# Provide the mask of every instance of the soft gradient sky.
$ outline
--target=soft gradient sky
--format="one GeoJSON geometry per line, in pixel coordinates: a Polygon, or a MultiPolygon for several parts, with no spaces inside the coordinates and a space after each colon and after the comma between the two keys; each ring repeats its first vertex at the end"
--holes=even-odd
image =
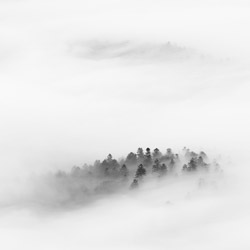
{"type": "Polygon", "coordinates": [[[0,146],[3,169],[15,169],[20,172],[27,168],[36,170],[90,162],[97,158],[102,158],[110,152],[118,157],[138,147],[181,147],[185,145],[211,148],[235,146],[247,141],[249,121],[248,101],[249,81],[248,55],[250,38],[247,31],[249,5],[247,1],[101,1],[55,1],[1,1],[0,16],[0,41],[1,130],[1,139],[0,146]],[[187,60],[166,61],[148,60],[142,58],[134,64],[133,55],[128,59],[103,58],[98,60],[76,55],[80,44],[96,40],[101,43],[129,41],[136,48],[144,44],[160,44],[168,42],[185,47],[204,57],[187,60]]]}

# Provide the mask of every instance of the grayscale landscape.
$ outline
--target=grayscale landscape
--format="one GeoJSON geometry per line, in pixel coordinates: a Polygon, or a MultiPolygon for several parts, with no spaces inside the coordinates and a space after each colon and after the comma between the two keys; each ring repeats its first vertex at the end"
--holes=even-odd
{"type": "Polygon", "coordinates": [[[167,1],[137,0],[71,0],[0,0],[0,201],[0,249],[9,250],[97,250],[101,249],[116,250],[249,250],[250,210],[250,156],[250,49],[249,18],[250,2],[243,0],[186,0],[167,1]]]}

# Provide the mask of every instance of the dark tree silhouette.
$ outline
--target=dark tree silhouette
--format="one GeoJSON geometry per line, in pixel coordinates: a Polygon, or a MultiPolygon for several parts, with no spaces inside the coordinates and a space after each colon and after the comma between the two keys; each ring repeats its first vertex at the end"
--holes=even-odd
{"type": "Polygon", "coordinates": [[[160,174],[161,176],[166,174],[167,172],[167,167],[165,163],[164,163],[160,165],[160,174]]]}
{"type": "Polygon", "coordinates": [[[71,202],[75,203],[84,202],[88,199],[92,199],[93,196],[98,197],[99,194],[108,194],[116,192],[125,188],[130,184],[131,189],[137,188],[141,183],[144,176],[149,173],[151,175],[155,177],[161,177],[165,175],[172,175],[177,174],[177,166],[183,166],[182,170],[191,174],[195,171],[202,170],[203,172],[210,169],[220,174],[222,170],[216,161],[212,162],[208,159],[206,154],[203,151],[198,154],[186,148],[184,148],[180,155],[173,153],[169,147],[163,156],[158,148],[154,149],[153,153],[150,152],[150,148],[146,148],[145,155],[142,148],[138,148],[137,153],[130,152],[125,159],[115,160],[110,153],[103,161],[95,161],[93,165],[84,164],[82,167],[75,166],[70,170],[66,172],[60,171],[51,176],[57,190],[60,190],[65,198],[64,202],[71,202]]]}
{"type": "Polygon", "coordinates": [[[137,179],[134,179],[130,186],[130,189],[133,189],[138,188],[139,184],[137,179]]]}
{"type": "Polygon", "coordinates": [[[143,165],[144,164],[140,164],[138,167],[138,169],[137,169],[135,177],[137,178],[141,178],[146,175],[146,170],[143,165]]]}
{"type": "Polygon", "coordinates": [[[158,148],[155,148],[152,154],[153,158],[154,159],[158,159],[162,157],[162,154],[158,148]]]}
{"type": "Polygon", "coordinates": [[[188,169],[189,171],[193,171],[197,170],[197,162],[195,158],[193,156],[188,164],[188,169]]]}
{"type": "Polygon", "coordinates": [[[160,163],[158,159],[156,159],[152,167],[152,172],[159,172],[160,170],[160,163]]]}
{"type": "Polygon", "coordinates": [[[111,154],[110,153],[107,157],[107,161],[109,162],[112,161],[112,157],[113,158],[111,154]]]}
{"type": "Polygon", "coordinates": [[[150,166],[152,163],[152,158],[150,148],[147,148],[146,151],[145,155],[144,164],[146,166],[150,166]]]}

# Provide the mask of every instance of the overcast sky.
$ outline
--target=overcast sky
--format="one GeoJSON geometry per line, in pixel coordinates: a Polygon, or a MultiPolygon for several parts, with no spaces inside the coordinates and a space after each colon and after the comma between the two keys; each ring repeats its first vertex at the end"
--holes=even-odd
{"type": "Polygon", "coordinates": [[[246,1],[98,1],[34,1],[1,1],[0,77],[1,85],[1,147],[3,161],[8,168],[22,169],[31,166],[32,170],[39,169],[79,164],[103,157],[112,151],[116,158],[140,146],[181,147],[187,145],[198,147],[227,147],[246,141],[249,123],[248,114],[248,82],[249,78],[248,61],[250,36],[247,31],[249,3],[246,1]],[[184,52],[174,53],[169,60],[167,55],[162,57],[158,47],[168,42],[180,48],[186,48],[184,52]],[[130,52],[127,56],[118,56],[125,50],[130,52]],[[97,48],[108,44],[106,51],[97,48]],[[137,53],[140,48],[144,49],[144,54],[137,53]],[[96,55],[89,54],[95,50],[96,55]]]}

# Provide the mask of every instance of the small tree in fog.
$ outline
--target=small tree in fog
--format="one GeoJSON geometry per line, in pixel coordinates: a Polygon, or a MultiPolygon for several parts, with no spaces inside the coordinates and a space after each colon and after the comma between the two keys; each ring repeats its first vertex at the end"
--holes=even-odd
{"type": "Polygon", "coordinates": [[[137,156],[138,162],[143,163],[144,159],[144,152],[142,148],[138,148],[137,152],[137,156]]]}
{"type": "Polygon", "coordinates": [[[169,164],[169,169],[170,171],[174,169],[175,163],[174,159],[172,157],[169,164]]]}
{"type": "Polygon", "coordinates": [[[133,165],[137,164],[137,155],[135,153],[131,152],[130,152],[126,158],[125,163],[129,165],[133,165]]]}
{"type": "Polygon", "coordinates": [[[138,188],[139,184],[137,179],[134,179],[130,186],[130,189],[133,189],[138,188]]]}
{"type": "Polygon", "coordinates": [[[150,166],[152,163],[152,158],[150,148],[147,148],[146,150],[144,162],[145,166],[150,166]]]}
{"type": "Polygon", "coordinates": [[[191,171],[195,171],[197,168],[197,162],[195,158],[191,158],[190,162],[188,164],[188,170],[191,171]]]}
{"type": "Polygon", "coordinates": [[[160,165],[160,176],[162,176],[166,174],[167,172],[167,167],[165,163],[164,163],[160,165]]]}
{"type": "Polygon", "coordinates": [[[101,167],[105,170],[105,174],[108,175],[117,175],[118,173],[118,169],[120,165],[119,164],[115,158],[114,160],[111,154],[109,154],[105,160],[101,163],[101,167]]]}
{"type": "Polygon", "coordinates": [[[120,170],[120,173],[122,177],[127,177],[129,173],[129,172],[125,164],[124,163],[120,170]]]}
{"type": "Polygon", "coordinates": [[[107,157],[107,161],[110,162],[111,162],[113,157],[112,156],[110,153],[107,157]]]}
{"type": "Polygon", "coordinates": [[[160,163],[158,159],[156,159],[152,167],[152,172],[159,172],[160,168],[160,163]]]}
{"type": "Polygon", "coordinates": [[[162,154],[158,148],[155,148],[152,154],[153,158],[153,159],[157,159],[161,158],[162,154]]]}
{"type": "Polygon", "coordinates": [[[140,164],[138,167],[138,169],[137,169],[135,177],[137,178],[141,178],[146,175],[146,170],[143,165],[144,164],[140,164]]]}
{"type": "Polygon", "coordinates": [[[182,168],[182,172],[183,170],[184,172],[188,170],[187,164],[184,164],[182,168]]]}

